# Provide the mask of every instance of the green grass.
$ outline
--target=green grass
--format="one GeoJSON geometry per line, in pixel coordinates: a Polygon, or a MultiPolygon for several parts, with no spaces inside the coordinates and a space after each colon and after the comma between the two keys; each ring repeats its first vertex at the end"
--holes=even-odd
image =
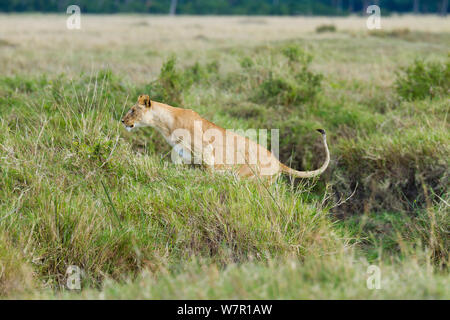
{"type": "MultiPolygon", "coordinates": [[[[4,297],[35,298],[419,298],[449,298],[448,189],[449,148],[448,93],[443,89],[439,95],[404,100],[394,86],[346,78],[331,72],[325,76],[318,70],[314,57],[321,61],[321,53],[299,40],[253,48],[243,48],[250,54],[243,60],[241,53],[222,52],[231,66],[224,70],[216,59],[182,67],[173,57],[163,66],[160,76],[147,84],[135,85],[109,69],[70,80],[63,75],[0,77],[0,294],[4,297]],[[148,93],[167,102],[194,109],[208,119],[226,128],[280,128],[280,160],[298,169],[312,169],[322,161],[322,151],[315,127],[327,129],[333,160],[329,170],[319,180],[291,182],[286,176],[267,189],[256,181],[237,180],[233,175],[211,173],[200,167],[175,166],[167,156],[170,149],[155,130],[145,129],[129,134],[121,128],[120,118],[140,93],[148,93]],[[77,265],[85,271],[81,293],[64,291],[68,265],[77,265]],[[382,290],[370,290],[366,288],[367,268],[372,263],[382,269],[382,290]]],[[[338,47],[337,62],[347,52],[338,47]]],[[[345,40],[343,46],[353,46],[353,42],[345,40]]],[[[362,55],[367,48],[363,47],[355,54],[362,55]]],[[[380,39],[367,38],[372,44],[380,39]]]]}
{"type": "Polygon", "coordinates": [[[28,297],[35,299],[198,299],[382,299],[424,299],[448,299],[449,276],[433,273],[433,267],[424,261],[410,260],[402,265],[380,264],[381,276],[380,289],[368,289],[367,282],[369,264],[347,253],[332,257],[309,259],[301,263],[294,259],[288,259],[279,261],[257,262],[252,261],[239,264],[230,264],[224,269],[208,261],[190,260],[174,273],[165,270],[158,273],[144,272],[136,279],[119,282],[106,280],[102,291],[87,288],[79,293],[63,291],[56,295],[50,291],[44,290],[28,297]]]}

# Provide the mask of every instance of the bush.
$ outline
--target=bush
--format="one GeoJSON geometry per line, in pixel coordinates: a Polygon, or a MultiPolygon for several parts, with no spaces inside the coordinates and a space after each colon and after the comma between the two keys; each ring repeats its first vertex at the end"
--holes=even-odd
{"type": "Polygon", "coordinates": [[[153,99],[158,100],[171,105],[178,106],[182,105],[182,93],[184,89],[189,86],[191,82],[186,82],[181,71],[177,70],[176,65],[176,57],[172,55],[169,59],[164,62],[161,68],[160,74],[157,80],[153,81],[150,85],[150,95],[153,99]]]}
{"type": "Polygon", "coordinates": [[[277,104],[283,104],[288,105],[296,102],[301,99],[301,95],[298,91],[295,83],[287,81],[287,80],[280,77],[274,77],[271,72],[269,78],[263,81],[259,88],[258,95],[260,100],[264,100],[274,102],[277,104]]]}
{"type": "Polygon", "coordinates": [[[436,96],[448,94],[450,89],[450,56],[446,63],[442,64],[438,62],[425,62],[421,60],[417,60],[411,65],[403,69],[397,74],[397,78],[395,84],[398,95],[403,98],[409,101],[420,99],[424,99],[428,97],[433,98],[436,96]]]}
{"type": "Polygon", "coordinates": [[[330,24],[331,25],[323,24],[325,25],[320,25],[316,28],[316,32],[319,33],[332,32],[336,32],[336,27],[334,25],[330,24]]]}
{"type": "Polygon", "coordinates": [[[281,51],[288,58],[290,69],[290,73],[283,73],[283,75],[274,75],[275,72],[270,71],[267,79],[263,80],[258,89],[256,99],[260,101],[273,104],[289,105],[303,103],[314,99],[317,93],[320,91],[323,75],[315,73],[309,69],[312,61],[312,56],[306,53],[296,46],[288,46],[281,51]]]}
{"type": "Polygon", "coordinates": [[[287,57],[290,63],[297,62],[302,62],[306,64],[310,63],[312,60],[312,56],[307,54],[297,46],[295,45],[291,45],[284,47],[282,50],[283,55],[287,57]]]}
{"type": "Polygon", "coordinates": [[[176,67],[176,56],[172,56],[163,63],[158,79],[151,83],[149,93],[152,99],[166,103],[170,105],[179,106],[183,105],[183,92],[188,89],[194,84],[208,84],[213,77],[213,75],[217,75],[219,68],[219,64],[217,61],[213,61],[205,65],[202,65],[198,62],[191,66],[187,67],[183,70],[176,67]]]}
{"type": "Polygon", "coordinates": [[[242,61],[241,59],[240,64],[243,69],[247,69],[252,67],[254,66],[254,62],[251,58],[247,56],[247,57],[242,58],[242,61]]]}
{"type": "Polygon", "coordinates": [[[219,72],[219,63],[216,61],[214,61],[209,63],[204,66],[197,62],[193,65],[185,69],[183,73],[185,87],[189,87],[194,83],[198,84],[207,82],[213,78],[211,77],[219,72]]]}

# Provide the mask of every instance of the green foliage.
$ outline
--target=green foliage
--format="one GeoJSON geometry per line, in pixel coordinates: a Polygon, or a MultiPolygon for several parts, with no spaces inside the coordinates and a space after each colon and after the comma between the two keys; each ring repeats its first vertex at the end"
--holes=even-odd
{"type": "Polygon", "coordinates": [[[153,81],[150,85],[150,91],[149,93],[153,100],[164,101],[169,104],[176,106],[180,106],[182,103],[182,91],[190,86],[192,82],[186,82],[182,72],[179,71],[176,67],[176,56],[171,56],[162,65],[160,74],[157,80],[153,81]]]}
{"type": "Polygon", "coordinates": [[[274,77],[273,73],[269,73],[269,78],[263,81],[259,88],[258,97],[258,101],[263,101],[268,104],[272,103],[288,105],[299,102],[303,99],[302,94],[294,82],[291,82],[279,77],[274,77]]]}
{"type": "Polygon", "coordinates": [[[450,224],[449,216],[444,208],[439,206],[429,206],[431,207],[419,210],[413,214],[408,214],[396,212],[380,212],[376,213],[372,212],[350,217],[342,221],[347,230],[352,230],[352,236],[363,239],[364,245],[368,253],[368,258],[372,261],[376,261],[383,255],[394,255],[405,258],[414,254],[414,247],[427,247],[428,257],[440,270],[446,270],[449,259],[449,238],[446,233],[450,224]]]}
{"type": "Polygon", "coordinates": [[[212,80],[219,70],[219,63],[216,61],[212,61],[204,66],[197,62],[193,65],[182,70],[177,67],[177,60],[174,54],[163,63],[158,79],[157,79],[149,84],[149,94],[153,100],[162,101],[168,104],[176,106],[181,106],[183,103],[183,92],[190,89],[192,85],[207,84],[212,80]]]}
{"type": "Polygon", "coordinates": [[[312,60],[312,56],[307,54],[297,45],[289,45],[285,47],[282,50],[283,55],[287,57],[290,63],[300,62],[301,61],[305,64],[309,64],[312,60]]]}
{"type": "Polygon", "coordinates": [[[247,69],[252,67],[254,66],[254,62],[250,57],[246,56],[247,57],[242,58],[240,62],[240,64],[243,69],[247,69]]]}
{"type": "Polygon", "coordinates": [[[367,272],[369,264],[366,260],[358,259],[352,253],[346,252],[335,255],[306,260],[301,263],[294,259],[272,259],[265,263],[250,261],[237,264],[231,264],[225,268],[204,259],[192,259],[183,264],[180,269],[172,272],[164,272],[157,276],[150,272],[144,272],[136,279],[120,283],[107,281],[101,291],[90,289],[84,290],[80,293],[66,292],[55,294],[48,290],[42,290],[29,296],[35,299],[192,299],[275,299],[403,299],[407,297],[414,299],[448,299],[450,280],[446,272],[433,273],[429,262],[419,257],[394,265],[384,263],[379,265],[382,271],[381,290],[368,290],[367,285],[367,272]]]}
{"type": "Polygon", "coordinates": [[[219,64],[216,60],[212,62],[208,63],[203,67],[198,61],[193,65],[184,69],[184,73],[183,73],[185,81],[188,86],[192,84],[206,84],[214,78],[218,74],[219,70],[219,64]]]}
{"type": "Polygon", "coordinates": [[[312,61],[312,55],[306,53],[297,46],[291,45],[282,49],[282,54],[288,58],[290,69],[290,73],[279,74],[274,71],[270,70],[267,78],[262,81],[257,90],[256,97],[256,101],[263,102],[266,104],[279,104],[288,106],[302,103],[313,100],[317,94],[321,89],[321,84],[323,76],[310,70],[310,65],[312,61]]]}
{"type": "MultiPolygon", "coordinates": [[[[100,297],[100,292],[107,298],[358,298],[448,298],[448,198],[449,138],[447,124],[448,98],[444,91],[430,99],[395,102],[380,107],[370,100],[395,94],[395,87],[341,76],[331,67],[326,79],[316,72],[310,55],[292,41],[238,50],[234,53],[222,52],[211,62],[179,66],[173,56],[163,63],[159,76],[149,87],[127,83],[124,77],[109,69],[101,70],[95,75],[81,75],[71,80],[64,76],[50,75],[33,78],[26,74],[0,77],[0,269],[0,295],[26,297],[26,290],[46,285],[58,297],[65,280],[67,265],[79,265],[86,273],[81,294],[93,298],[100,297]],[[166,157],[170,149],[155,129],[144,129],[131,133],[124,132],[119,119],[140,93],[149,93],[152,99],[193,109],[206,118],[226,128],[275,128],[280,130],[280,157],[282,162],[302,171],[316,168],[323,162],[323,148],[315,128],[327,129],[332,158],[330,168],[316,181],[290,181],[289,177],[281,178],[268,189],[258,181],[237,180],[233,175],[174,165],[166,157]],[[365,279],[368,264],[382,266],[384,290],[367,290],[365,279]],[[229,60],[233,67],[223,67],[229,60]]],[[[313,51],[317,65],[330,58],[321,56],[319,44],[313,51]]],[[[365,68],[364,51],[351,56],[365,68]]],[[[56,297],[52,292],[39,290],[37,296],[56,297]]],[[[355,43],[344,43],[343,53],[355,43]]],[[[406,83],[410,84],[418,72],[414,72],[406,83]]],[[[425,73],[432,69],[425,63],[425,73]]],[[[72,293],[67,297],[81,297],[72,293]]]]}
{"type": "Polygon", "coordinates": [[[359,192],[355,196],[354,201],[349,202],[340,209],[355,212],[367,210],[379,211],[384,210],[406,211],[413,212],[419,208],[425,206],[427,201],[433,198],[432,194],[445,195],[448,178],[448,162],[445,157],[450,153],[445,141],[449,137],[441,129],[419,126],[404,128],[400,131],[388,136],[384,134],[375,132],[368,134],[367,138],[351,139],[342,141],[340,147],[342,154],[339,165],[339,175],[345,174],[348,178],[346,182],[342,181],[335,186],[338,193],[347,192],[358,185],[359,192]]]}
{"type": "Polygon", "coordinates": [[[428,97],[433,98],[437,96],[446,95],[450,94],[450,55],[445,63],[435,62],[425,62],[422,60],[416,60],[413,64],[403,69],[397,74],[397,78],[395,83],[397,92],[399,96],[409,101],[419,99],[424,99],[428,97]]]}
{"type": "MultiPolygon", "coordinates": [[[[15,92],[26,104],[16,110],[16,118],[11,121],[2,117],[0,122],[1,144],[7,150],[14,149],[14,154],[6,153],[0,158],[0,195],[1,203],[0,227],[1,235],[10,230],[9,236],[21,252],[26,247],[30,248],[22,259],[37,262],[32,267],[38,278],[45,278],[47,283],[55,288],[64,284],[67,265],[76,265],[84,269],[87,275],[83,285],[98,286],[107,277],[119,280],[125,274],[132,276],[144,269],[157,270],[195,256],[208,258],[220,265],[247,260],[250,255],[264,261],[270,257],[292,255],[298,258],[320,254],[327,250],[340,250],[347,245],[341,233],[335,233],[321,204],[298,201],[303,189],[293,192],[284,185],[269,191],[256,181],[236,181],[232,175],[216,174],[188,167],[182,168],[160,160],[159,155],[145,153],[139,157],[133,150],[133,138],[124,131],[115,112],[122,109],[125,97],[115,103],[106,103],[108,97],[115,98],[122,90],[115,84],[115,76],[109,72],[102,72],[103,84],[93,87],[88,79],[81,77],[75,82],[63,80],[56,85],[65,95],[62,103],[51,94],[52,90],[35,92],[39,99],[25,92],[15,92]],[[94,88],[109,88],[106,96],[94,88]],[[9,127],[17,122],[23,125],[9,127]]],[[[160,78],[169,83],[183,83],[185,72],[176,69],[172,60],[163,66],[160,78]]],[[[8,258],[12,265],[21,262],[22,256],[8,258]]],[[[3,294],[11,293],[15,287],[4,285],[3,294]]],[[[8,282],[16,281],[12,274],[8,273],[8,282]]]]}

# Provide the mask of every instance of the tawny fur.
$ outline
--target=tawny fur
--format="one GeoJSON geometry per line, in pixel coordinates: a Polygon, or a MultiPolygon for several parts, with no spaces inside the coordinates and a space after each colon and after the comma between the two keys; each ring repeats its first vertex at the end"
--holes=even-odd
{"type": "Polygon", "coordinates": [[[140,95],[137,102],[123,118],[122,122],[129,131],[135,128],[149,126],[158,130],[171,146],[181,146],[182,152],[187,153],[201,155],[202,161],[208,168],[216,170],[231,170],[241,177],[259,177],[272,182],[282,173],[286,173],[294,177],[303,178],[310,178],[318,176],[326,170],[330,161],[330,156],[327,144],[325,131],[321,129],[316,130],[321,133],[326,154],[326,158],[323,164],[319,169],[311,171],[297,171],[283,164],[268,150],[252,140],[225,129],[203,118],[193,110],[173,107],[168,105],[150,100],[149,95],[140,95]],[[193,137],[190,142],[186,142],[175,134],[177,129],[183,129],[193,137]],[[213,137],[208,137],[208,132],[215,132],[224,136],[228,135],[229,139],[235,139],[233,143],[227,143],[228,139],[217,139],[213,137]],[[201,134],[195,134],[195,126],[201,124],[201,134]],[[227,156],[231,161],[224,161],[227,156]],[[223,159],[221,162],[216,159],[223,159]]]}

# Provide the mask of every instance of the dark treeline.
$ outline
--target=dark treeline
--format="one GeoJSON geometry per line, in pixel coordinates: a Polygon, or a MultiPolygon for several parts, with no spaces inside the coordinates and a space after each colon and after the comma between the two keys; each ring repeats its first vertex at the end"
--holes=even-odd
{"type": "Polygon", "coordinates": [[[381,8],[384,15],[393,12],[403,13],[407,12],[447,14],[450,0],[0,0],[0,12],[64,12],[69,5],[74,4],[79,5],[83,13],[115,13],[126,12],[162,14],[196,14],[200,15],[207,14],[234,15],[345,15],[355,13],[362,13],[368,5],[378,4],[381,8]]]}

